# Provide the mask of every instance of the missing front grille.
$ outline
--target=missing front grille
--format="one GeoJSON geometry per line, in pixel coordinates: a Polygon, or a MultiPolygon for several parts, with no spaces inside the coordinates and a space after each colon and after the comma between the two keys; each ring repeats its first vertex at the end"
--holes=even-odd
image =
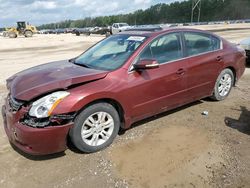
{"type": "Polygon", "coordinates": [[[10,94],[8,98],[9,104],[10,106],[13,111],[18,111],[24,103],[20,101],[18,101],[15,99],[14,99],[10,94]]]}

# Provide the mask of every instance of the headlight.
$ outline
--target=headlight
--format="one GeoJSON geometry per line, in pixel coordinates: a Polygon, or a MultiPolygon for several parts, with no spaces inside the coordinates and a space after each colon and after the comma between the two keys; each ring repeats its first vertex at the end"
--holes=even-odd
{"type": "Polygon", "coordinates": [[[58,91],[41,98],[42,99],[36,100],[38,101],[33,102],[31,109],[29,111],[29,115],[34,117],[41,118],[45,118],[50,116],[52,112],[55,108],[61,101],[64,98],[70,94],[69,92],[63,91],[58,91]]]}

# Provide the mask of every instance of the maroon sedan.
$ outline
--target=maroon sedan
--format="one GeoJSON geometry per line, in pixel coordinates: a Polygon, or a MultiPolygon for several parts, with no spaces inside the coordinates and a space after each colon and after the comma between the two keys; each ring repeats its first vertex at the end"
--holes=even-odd
{"type": "Polygon", "coordinates": [[[68,137],[80,151],[89,153],[98,151],[110,145],[118,133],[119,129],[128,129],[132,123],[145,118],[209,96],[218,101],[225,99],[229,94],[232,87],[242,75],[245,69],[245,62],[246,56],[244,50],[213,34],[199,30],[185,29],[169,29],[158,31],[131,31],[123,32],[105,39],[98,43],[76,58],[70,60],[50,63],[34,67],[16,74],[7,80],[7,87],[9,91],[5,104],[2,109],[4,120],[4,127],[10,142],[25,152],[32,154],[48,154],[66,150],[68,137]]]}

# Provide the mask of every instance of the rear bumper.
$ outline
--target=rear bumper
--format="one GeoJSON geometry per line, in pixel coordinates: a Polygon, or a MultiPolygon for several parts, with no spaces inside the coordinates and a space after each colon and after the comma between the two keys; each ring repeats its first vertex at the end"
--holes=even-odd
{"type": "Polygon", "coordinates": [[[235,68],[236,70],[236,82],[242,77],[245,71],[246,65],[246,57],[244,56],[242,57],[241,57],[237,63],[235,68]]]}
{"type": "Polygon", "coordinates": [[[29,154],[36,155],[44,155],[61,152],[67,149],[67,137],[69,130],[74,123],[66,124],[66,125],[42,128],[33,128],[19,123],[18,118],[21,115],[17,112],[13,112],[9,109],[8,105],[2,106],[2,114],[4,122],[4,128],[10,142],[18,148],[24,152],[29,154]]]}

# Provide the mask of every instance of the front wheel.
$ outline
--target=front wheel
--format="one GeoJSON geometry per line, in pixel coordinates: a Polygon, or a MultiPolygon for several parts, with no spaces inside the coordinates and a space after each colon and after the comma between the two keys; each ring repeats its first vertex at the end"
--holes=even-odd
{"type": "Polygon", "coordinates": [[[17,34],[14,32],[9,32],[8,34],[9,38],[17,38],[17,34]]]}
{"type": "Polygon", "coordinates": [[[213,96],[211,98],[218,101],[224,100],[229,94],[233,86],[235,79],[233,72],[229,69],[224,69],[220,74],[217,79],[216,82],[214,89],[213,96]]]}
{"type": "Polygon", "coordinates": [[[32,37],[33,36],[33,32],[29,30],[26,30],[24,34],[25,37],[32,37]]]}
{"type": "Polygon", "coordinates": [[[118,133],[120,126],[120,119],[118,113],[114,107],[110,104],[106,103],[98,103],[92,105],[88,107],[84,110],[76,117],[73,128],[70,131],[70,137],[73,143],[79,150],[83,152],[88,153],[96,152],[105,148],[111,144],[118,133]]]}

